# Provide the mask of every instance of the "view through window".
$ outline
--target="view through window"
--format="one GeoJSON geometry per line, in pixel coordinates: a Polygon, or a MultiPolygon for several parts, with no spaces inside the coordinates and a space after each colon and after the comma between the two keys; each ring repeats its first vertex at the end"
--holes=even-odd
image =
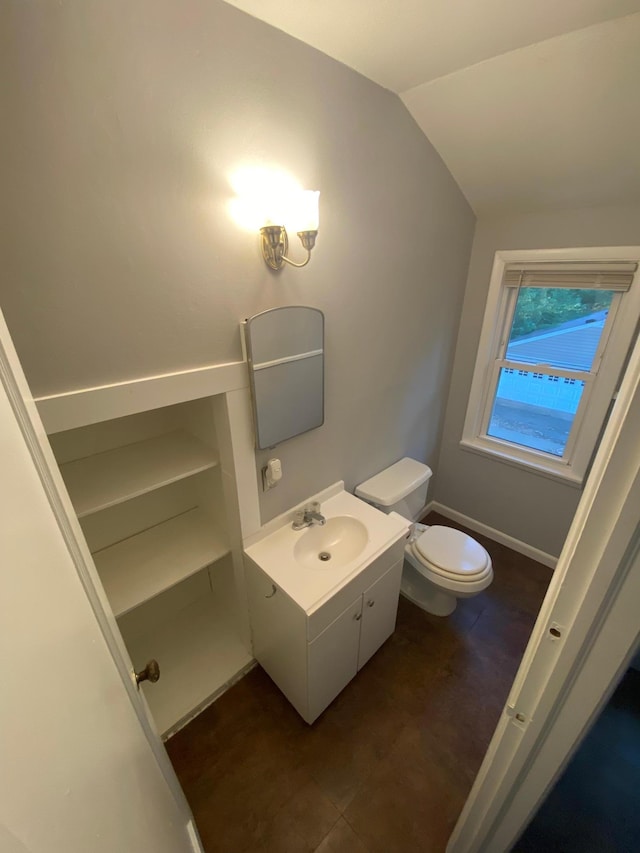
{"type": "Polygon", "coordinates": [[[534,250],[496,252],[461,443],[462,447],[581,485],[611,405],[640,319],[640,277],[637,272],[640,246],[596,249],[534,250]]]}
{"type": "Polygon", "coordinates": [[[589,289],[522,287],[518,294],[506,351],[506,360],[514,366],[501,367],[487,433],[491,436],[562,457],[564,452],[585,386],[583,375],[592,371],[614,292],[589,289]]]}

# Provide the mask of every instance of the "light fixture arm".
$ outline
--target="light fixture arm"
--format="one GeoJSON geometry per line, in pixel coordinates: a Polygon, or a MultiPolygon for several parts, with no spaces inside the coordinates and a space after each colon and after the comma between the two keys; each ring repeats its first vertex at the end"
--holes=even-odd
{"type": "Polygon", "coordinates": [[[307,249],[307,256],[306,260],[301,263],[295,262],[285,256],[282,257],[282,260],[288,264],[294,267],[300,268],[305,266],[310,262],[311,251],[307,249]]]}
{"type": "Polygon", "coordinates": [[[288,249],[288,236],[284,226],[269,225],[260,228],[262,253],[265,261],[270,268],[276,270],[280,269],[284,263],[299,268],[306,266],[310,260],[311,252],[315,244],[318,230],[302,231],[296,233],[307,252],[307,259],[301,263],[294,262],[286,256],[288,249]]]}

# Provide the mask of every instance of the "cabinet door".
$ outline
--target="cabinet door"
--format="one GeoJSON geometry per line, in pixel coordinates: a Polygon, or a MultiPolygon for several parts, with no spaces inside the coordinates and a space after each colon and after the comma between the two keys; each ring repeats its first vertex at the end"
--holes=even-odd
{"type": "Polygon", "coordinates": [[[363,599],[363,613],[362,617],[358,661],[358,670],[362,667],[393,632],[395,627],[403,561],[401,559],[377,581],[365,591],[363,599]]]}
{"type": "Polygon", "coordinates": [[[308,644],[308,680],[309,712],[306,718],[309,723],[313,722],[355,675],[358,668],[358,656],[360,627],[362,619],[362,596],[360,596],[314,640],[308,644]]]}

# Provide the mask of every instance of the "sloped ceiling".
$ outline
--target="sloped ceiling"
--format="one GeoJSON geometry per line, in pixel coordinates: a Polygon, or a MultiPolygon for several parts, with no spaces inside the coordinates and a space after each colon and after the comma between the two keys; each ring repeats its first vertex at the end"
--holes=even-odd
{"type": "Polygon", "coordinates": [[[379,0],[229,0],[235,6],[308,43],[399,94],[456,179],[477,214],[499,211],[640,201],[640,0],[379,0]]]}

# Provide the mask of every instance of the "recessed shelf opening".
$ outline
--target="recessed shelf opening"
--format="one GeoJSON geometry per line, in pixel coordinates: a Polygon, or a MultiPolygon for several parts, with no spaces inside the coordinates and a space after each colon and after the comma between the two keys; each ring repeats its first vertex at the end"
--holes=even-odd
{"type": "Polygon", "coordinates": [[[215,424],[225,412],[219,398],[204,398],[54,434],[49,438],[99,576],[135,668],[140,669],[153,657],[160,664],[161,680],[143,687],[159,732],[167,736],[212,699],[253,662],[241,636],[237,587],[229,534],[229,515],[215,424]]]}

